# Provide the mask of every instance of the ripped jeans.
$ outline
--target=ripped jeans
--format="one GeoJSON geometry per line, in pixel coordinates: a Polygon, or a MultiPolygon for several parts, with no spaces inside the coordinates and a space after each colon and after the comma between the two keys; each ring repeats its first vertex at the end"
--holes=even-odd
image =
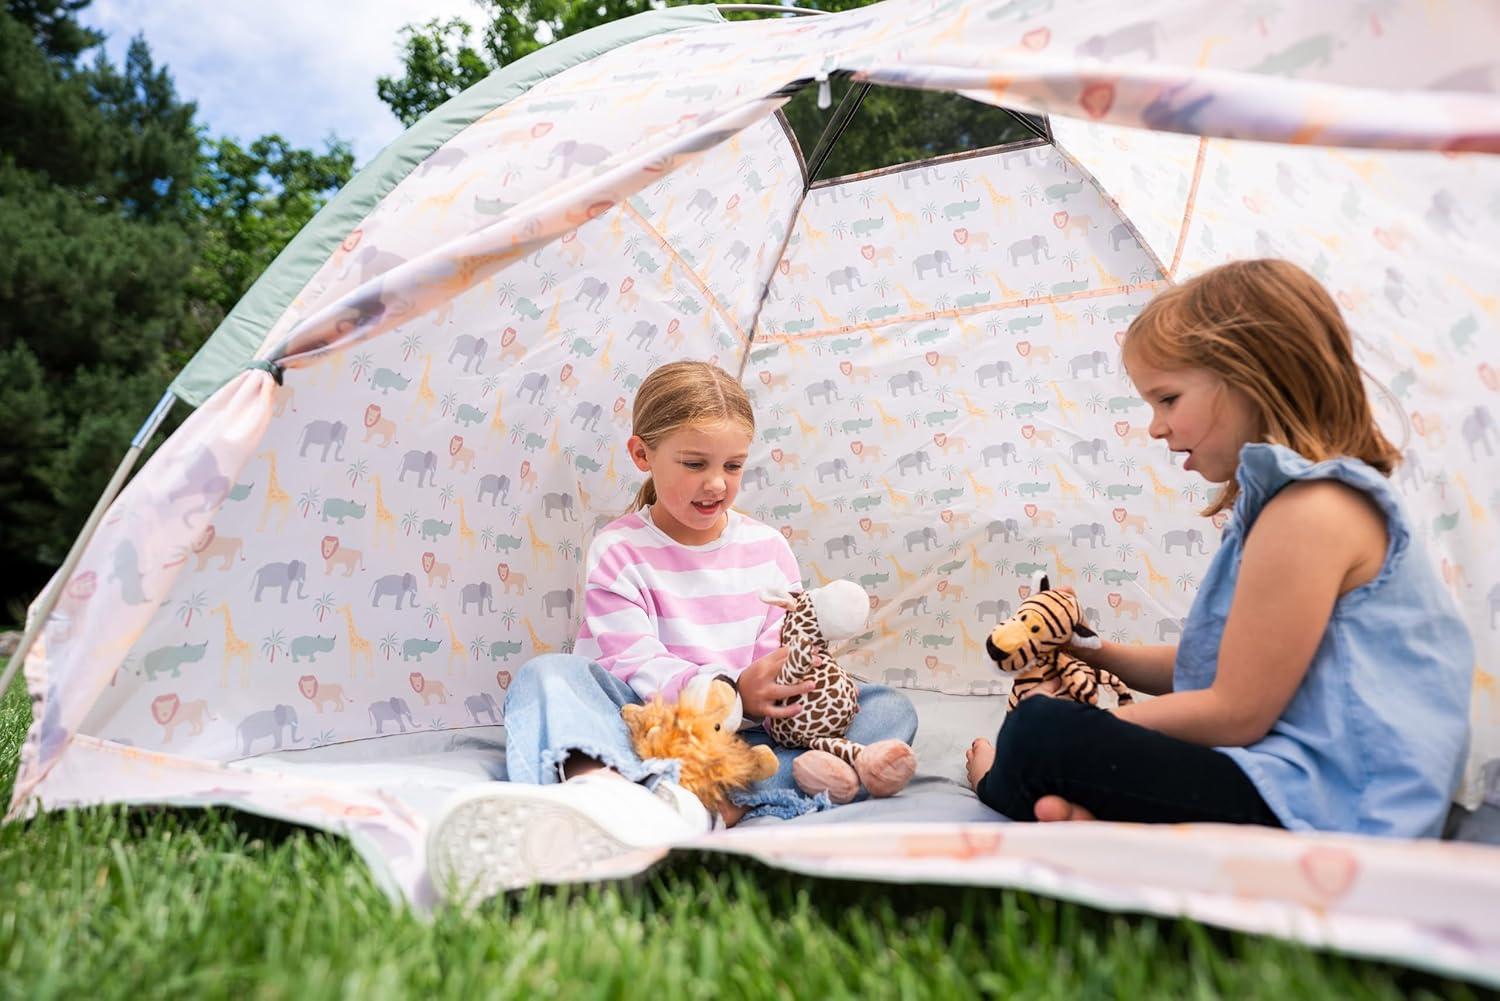
{"type": "MultiPolygon", "coordinates": [[[[643,761],[634,751],[620,713],[622,706],[643,702],[630,686],[583,656],[555,654],[536,657],[522,666],[508,690],[504,708],[508,780],[541,785],[561,781],[563,764],[573,752],[595,758],[630,780],[653,786],[662,778],[677,779],[679,764],[671,760],[643,761]]],[[[776,775],[730,796],[731,801],[747,808],[746,817],[771,816],[787,819],[831,807],[825,793],[811,798],[796,788],[790,764],[803,751],[777,746],[760,726],[740,731],[747,743],[772,747],[781,765],[776,775]]],[[[917,728],[917,714],[907,698],[887,687],[861,684],[860,709],[848,731],[848,739],[867,744],[888,738],[912,742],[917,728]]]]}

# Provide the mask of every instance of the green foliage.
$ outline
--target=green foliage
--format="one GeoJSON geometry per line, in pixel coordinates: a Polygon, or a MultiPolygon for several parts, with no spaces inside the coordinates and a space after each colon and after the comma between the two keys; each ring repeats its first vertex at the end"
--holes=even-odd
{"type": "MultiPolygon", "coordinates": [[[[189,299],[200,312],[198,320],[211,331],[280,252],[353,173],[353,155],[349,144],[330,139],[322,153],[296,148],[275,134],[258,138],[246,148],[227,138],[206,143],[194,193],[201,207],[195,263],[189,283],[189,299]]],[[[189,360],[173,353],[174,375],[189,360]]]]}
{"type": "Polygon", "coordinates": [[[241,147],[227,140],[205,141],[192,103],[179,100],[168,71],[155,66],[144,39],[134,39],[119,70],[102,57],[84,58],[102,39],[75,21],[88,0],[9,0],[0,13],[0,92],[8,96],[0,121],[0,302],[0,561],[9,571],[0,587],[0,623],[20,621],[22,610],[62,559],[135,432],[171,380],[284,245],[353,172],[349,147],[332,140],[321,154],[291,147],[275,135],[241,147]]]}
{"type": "Polygon", "coordinates": [[[467,44],[472,28],[459,18],[445,22],[434,19],[420,25],[408,25],[402,31],[401,40],[405,72],[401,78],[382,76],[377,79],[377,93],[404,125],[409,126],[453,96],[483,79],[492,70],[484,55],[467,44]]]}

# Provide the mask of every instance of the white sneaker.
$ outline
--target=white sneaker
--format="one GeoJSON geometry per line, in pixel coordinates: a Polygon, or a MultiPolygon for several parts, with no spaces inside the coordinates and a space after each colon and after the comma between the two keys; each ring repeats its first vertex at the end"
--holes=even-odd
{"type": "Polygon", "coordinates": [[[619,875],[635,873],[652,859],[626,859],[637,854],[653,857],[658,849],[705,833],[711,826],[707,811],[690,793],[681,792],[697,809],[616,777],[582,776],[559,784],[539,785],[504,782],[485,783],[454,794],[431,829],[427,844],[429,877],[440,894],[459,903],[474,904],[502,892],[539,883],[558,884],[611,875],[607,860],[619,859],[619,875]]]}
{"type": "Polygon", "coordinates": [[[706,832],[720,826],[719,817],[713,813],[692,793],[676,782],[669,779],[660,779],[652,790],[653,794],[668,805],[681,816],[684,821],[698,833],[706,832]]]}

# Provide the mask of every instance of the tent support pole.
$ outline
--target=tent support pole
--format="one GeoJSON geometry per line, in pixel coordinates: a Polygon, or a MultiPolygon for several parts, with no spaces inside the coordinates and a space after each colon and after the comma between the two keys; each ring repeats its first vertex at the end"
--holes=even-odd
{"type": "Polygon", "coordinates": [[[827,11],[801,7],[753,3],[727,3],[714,5],[721,11],[749,11],[775,13],[781,14],[788,13],[796,15],[819,15],[831,13],[827,11]]]}
{"type": "Polygon", "coordinates": [[[834,145],[842,135],[872,87],[871,83],[863,83],[850,87],[831,117],[808,159],[808,188],[814,184],[821,169],[833,150],[834,145]]]}
{"type": "Polygon", "coordinates": [[[133,438],[129,447],[54,578],[54,585],[43,593],[25,628],[20,643],[0,678],[0,699],[8,692],[9,686],[45,625],[66,584],[108,508],[119,492],[144,448],[166,417],[176,400],[173,392],[169,389],[161,399],[133,438]]]}

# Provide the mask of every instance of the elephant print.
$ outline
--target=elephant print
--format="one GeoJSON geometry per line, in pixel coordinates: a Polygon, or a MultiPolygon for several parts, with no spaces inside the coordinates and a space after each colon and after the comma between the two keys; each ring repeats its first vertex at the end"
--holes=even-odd
{"type": "Polygon", "coordinates": [[[372,703],[368,711],[368,715],[377,735],[382,734],[385,723],[396,723],[402,733],[407,732],[408,728],[416,729],[417,727],[411,715],[410,709],[405,700],[399,697],[392,697],[385,700],[378,700],[372,703]]]}
{"type": "Polygon", "coordinates": [[[297,734],[298,722],[296,711],[292,706],[280,704],[273,708],[253,713],[245,718],[235,730],[242,746],[241,755],[251,755],[254,742],[269,738],[274,742],[270,750],[280,750],[283,746],[283,729],[289,730],[290,743],[300,743],[303,739],[297,734]]]}
{"type": "Polygon", "coordinates": [[[304,589],[306,577],[306,564],[299,559],[287,562],[267,563],[257,570],[253,580],[254,600],[260,603],[264,589],[271,588],[280,589],[280,602],[285,604],[288,599],[291,587],[295,584],[297,588],[297,597],[304,600],[307,596],[304,589]]]}

